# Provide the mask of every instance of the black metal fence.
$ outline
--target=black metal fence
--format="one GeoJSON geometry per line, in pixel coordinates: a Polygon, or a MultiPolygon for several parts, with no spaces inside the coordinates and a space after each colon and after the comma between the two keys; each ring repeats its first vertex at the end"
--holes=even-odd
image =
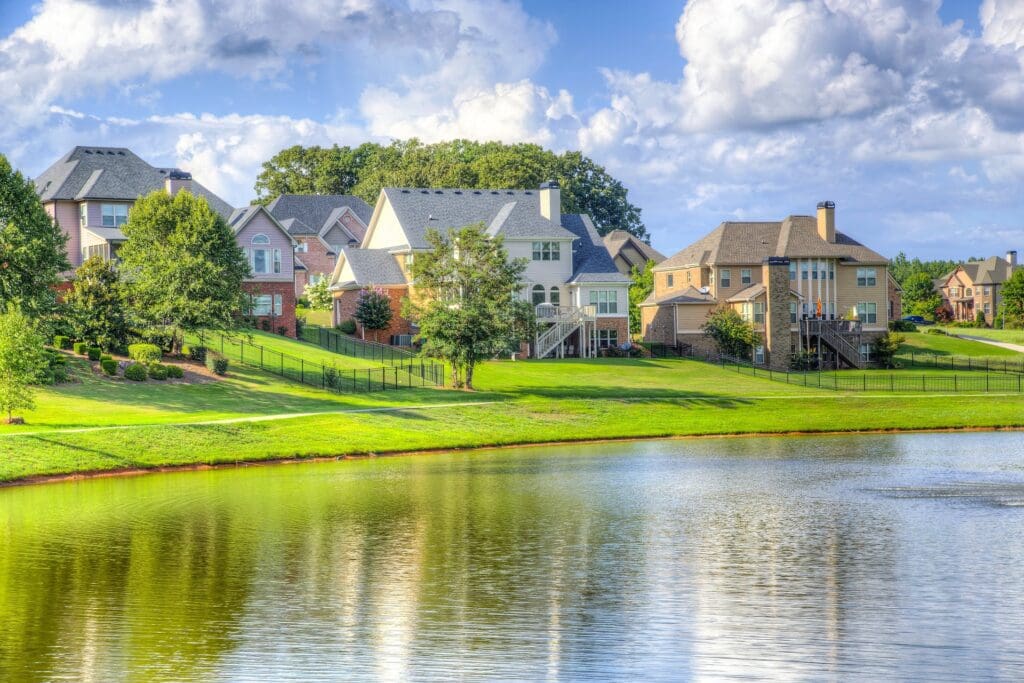
{"type": "Polygon", "coordinates": [[[739,373],[794,385],[838,391],[857,392],[872,391],[876,392],[957,393],[1024,393],[1024,377],[1021,373],[975,372],[964,374],[919,374],[908,371],[892,372],[877,371],[863,372],[840,371],[836,372],[802,372],[773,370],[726,357],[719,357],[716,363],[739,373]]]}
{"type": "Polygon", "coordinates": [[[403,362],[377,368],[347,369],[308,360],[281,352],[250,341],[242,336],[229,336],[218,333],[207,333],[198,336],[201,344],[231,360],[299,383],[335,393],[353,393],[397,390],[429,386],[444,386],[444,366],[412,357],[403,362]]]}
{"type": "Polygon", "coordinates": [[[989,372],[1012,373],[1024,373],[1024,356],[1018,357],[978,357],[947,355],[940,355],[912,351],[898,354],[896,360],[904,367],[912,367],[989,372]]]}
{"type": "MultiPolygon", "coordinates": [[[[306,325],[302,331],[301,340],[317,345],[326,350],[342,355],[366,359],[401,368],[411,366],[418,366],[426,368],[429,376],[444,377],[444,364],[438,361],[422,357],[403,349],[378,343],[359,340],[335,330],[314,325],[306,325]]],[[[444,384],[442,379],[438,384],[444,384]]]]}

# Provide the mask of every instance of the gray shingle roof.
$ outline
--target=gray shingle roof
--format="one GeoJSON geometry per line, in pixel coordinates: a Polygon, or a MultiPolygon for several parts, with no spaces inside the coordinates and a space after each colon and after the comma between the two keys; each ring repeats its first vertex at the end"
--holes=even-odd
{"type": "Polygon", "coordinates": [[[667,294],[657,298],[653,291],[639,306],[650,306],[672,304],[690,304],[713,305],[717,304],[717,300],[708,294],[704,294],[691,285],[681,293],[675,294],[667,294]]]}
{"type": "Polygon", "coordinates": [[[597,232],[589,218],[580,214],[562,214],[561,219],[562,226],[578,238],[573,243],[573,262],[574,270],[569,282],[616,282],[627,283],[631,280],[617,269],[602,239],[597,232]]]}
{"type": "Polygon", "coordinates": [[[572,239],[577,236],[540,215],[538,190],[484,190],[460,189],[384,188],[384,192],[395,212],[413,249],[425,249],[429,246],[425,238],[428,228],[444,231],[450,228],[460,228],[481,222],[493,232],[509,239],[572,239]]]}
{"type": "Polygon", "coordinates": [[[692,265],[736,265],[759,264],[771,256],[795,258],[836,258],[871,264],[886,264],[887,259],[843,233],[836,231],[836,241],[830,244],[818,235],[816,218],[809,216],[789,216],[784,221],[724,222],[702,238],[658,265],[654,270],[661,271],[692,265]]]}
{"type": "MultiPolygon", "coordinates": [[[[330,219],[336,220],[342,207],[349,207],[364,224],[368,225],[372,216],[373,208],[360,198],[353,195],[307,195],[285,194],[274,199],[267,207],[271,214],[280,221],[293,218],[299,221],[287,229],[294,235],[318,234],[330,219]]],[[[364,235],[355,235],[360,240],[364,235]]]]}
{"type": "MultiPolygon", "coordinates": [[[[126,148],[77,146],[52,165],[35,180],[36,189],[42,201],[68,200],[79,201],[97,199],[132,201],[155,190],[164,189],[168,174],[177,169],[154,167],[126,148]]],[[[204,197],[215,211],[227,219],[233,210],[229,204],[199,183],[192,180],[192,193],[204,197]]]]}
{"type": "Polygon", "coordinates": [[[1015,270],[1021,266],[1014,267],[1004,258],[994,256],[981,261],[972,261],[964,263],[960,267],[975,285],[1001,284],[1009,280],[1015,270]]]}
{"type": "Polygon", "coordinates": [[[355,281],[337,283],[341,288],[350,285],[366,286],[373,285],[402,285],[407,284],[404,274],[398,264],[394,254],[385,249],[363,249],[355,247],[347,247],[341,251],[345,259],[351,268],[355,277],[355,281]]]}
{"type": "Polygon", "coordinates": [[[642,256],[648,260],[659,264],[667,258],[651,246],[624,230],[614,230],[604,235],[603,240],[607,248],[613,259],[626,247],[630,246],[637,250],[642,256]]]}

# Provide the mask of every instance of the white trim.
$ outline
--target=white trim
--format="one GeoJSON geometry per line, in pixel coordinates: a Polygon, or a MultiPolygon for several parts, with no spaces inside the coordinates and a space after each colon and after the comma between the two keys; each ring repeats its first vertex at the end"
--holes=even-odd
{"type": "Polygon", "coordinates": [[[299,243],[263,205],[256,205],[255,210],[243,209],[241,210],[246,211],[246,216],[232,227],[236,237],[241,233],[244,228],[255,216],[261,212],[265,214],[276,227],[286,236],[293,247],[299,243]]]}

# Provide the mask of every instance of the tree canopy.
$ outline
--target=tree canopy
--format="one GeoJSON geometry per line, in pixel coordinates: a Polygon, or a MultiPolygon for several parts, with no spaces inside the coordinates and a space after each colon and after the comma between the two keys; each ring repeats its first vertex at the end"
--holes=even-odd
{"type": "Polygon", "coordinates": [[[377,335],[380,330],[388,328],[393,316],[390,299],[387,293],[379,288],[365,288],[360,291],[353,317],[363,326],[365,339],[365,330],[369,330],[373,333],[374,341],[378,341],[377,335]]]}
{"type": "Polygon", "coordinates": [[[59,274],[70,269],[66,253],[66,237],[56,223],[46,212],[40,202],[33,183],[18,172],[14,171],[6,158],[0,153],[0,311],[10,304],[18,305],[30,316],[37,317],[52,310],[56,300],[54,286],[59,282],[59,274]]]}
{"type": "Polygon", "coordinates": [[[641,333],[641,314],[639,306],[651,293],[654,289],[654,280],[653,269],[656,265],[654,261],[647,261],[642,270],[634,265],[631,272],[631,283],[629,289],[629,323],[630,333],[635,334],[641,333]]]}
{"type": "Polygon", "coordinates": [[[739,313],[730,307],[720,307],[709,314],[706,321],[701,327],[705,335],[711,338],[721,354],[741,359],[749,358],[754,346],[760,343],[760,338],[751,324],[743,320],[739,313]]]}
{"type": "Polygon", "coordinates": [[[903,294],[904,312],[909,314],[918,315],[933,319],[937,310],[942,304],[942,297],[935,289],[933,279],[927,272],[917,272],[907,277],[903,284],[903,294]]]}
{"type": "Polygon", "coordinates": [[[204,199],[183,191],[171,196],[161,189],[138,200],[122,229],[127,239],[119,254],[132,313],[146,326],[171,331],[175,347],[181,347],[178,332],[206,329],[228,329],[235,326],[246,301],[241,285],[249,275],[249,265],[231,230],[222,217],[212,210],[204,199]]]}
{"type": "Polygon", "coordinates": [[[267,203],[281,194],[355,194],[371,204],[375,203],[381,189],[388,186],[487,189],[536,188],[544,181],[557,180],[562,188],[563,213],[589,213],[600,235],[619,228],[647,241],[650,237],[640,217],[640,209],[629,202],[627,189],[602,167],[576,150],[558,154],[534,144],[510,144],[462,140],[425,144],[416,139],[394,141],[387,145],[365,143],[356,147],[288,147],[264,163],[255,185],[258,202],[267,203]]]}
{"type": "Polygon", "coordinates": [[[71,324],[78,338],[93,343],[107,351],[127,346],[129,326],[125,310],[125,302],[118,270],[113,264],[97,255],[88,259],[77,269],[72,290],[64,298],[71,324]]]}
{"type": "Polygon", "coordinates": [[[1005,327],[1017,329],[1024,328],[1024,269],[1017,269],[1005,284],[1002,291],[1002,313],[1005,327]]]}
{"type": "Polygon", "coordinates": [[[515,302],[526,264],[522,259],[510,260],[500,238],[489,238],[482,223],[448,231],[446,235],[430,229],[427,234],[430,251],[417,254],[411,266],[415,289],[413,296],[404,301],[404,315],[418,322],[426,353],[442,358],[452,365],[453,385],[472,389],[474,367],[477,363],[505,350],[511,341],[522,335],[522,307],[515,302]]]}
{"type": "Polygon", "coordinates": [[[47,366],[43,345],[44,341],[33,320],[12,305],[6,311],[0,314],[0,410],[6,413],[8,423],[12,422],[12,415],[14,410],[24,409],[28,410],[34,407],[34,394],[32,385],[37,381],[47,366]]]}

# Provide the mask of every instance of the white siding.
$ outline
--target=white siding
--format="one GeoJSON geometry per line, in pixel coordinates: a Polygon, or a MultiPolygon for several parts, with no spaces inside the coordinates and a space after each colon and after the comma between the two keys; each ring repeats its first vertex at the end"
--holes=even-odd
{"type": "Polygon", "coordinates": [[[395,212],[385,196],[377,222],[372,227],[372,232],[369,236],[369,242],[363,247],[374,249],[389,249],[407,245],[408,241],[395,212]]]}

